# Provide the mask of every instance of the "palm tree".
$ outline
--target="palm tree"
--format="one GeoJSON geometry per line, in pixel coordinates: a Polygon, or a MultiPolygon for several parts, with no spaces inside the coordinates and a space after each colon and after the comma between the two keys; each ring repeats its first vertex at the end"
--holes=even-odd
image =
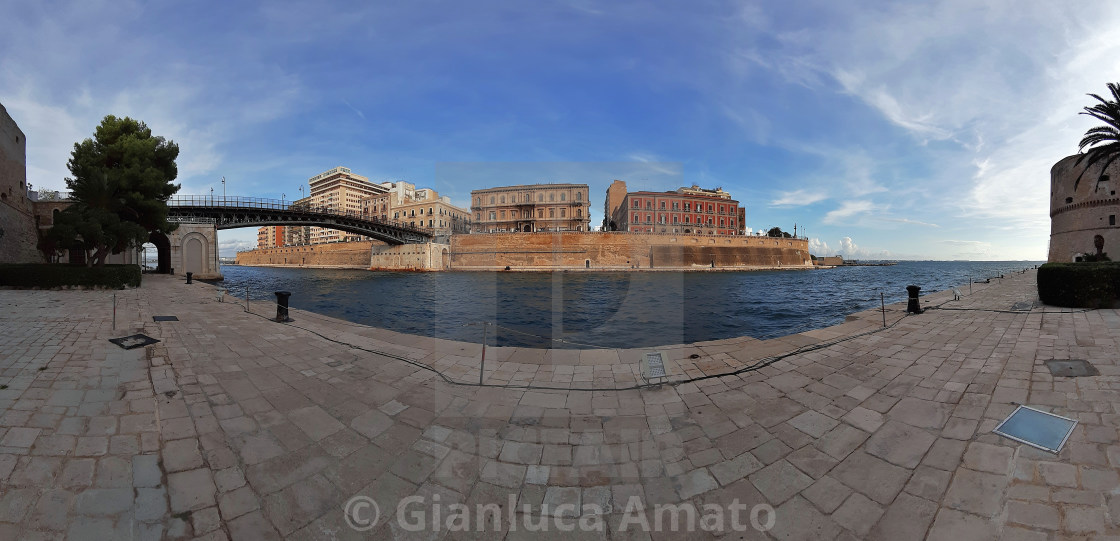
{"type": "Polygon", "coordinates": [[[1101,171],[1101,177],[1112,162],[1120,158],[1120,83],[1107,83],[1113,99],[1109,101],[1095,94],[1088,94],[1101,103],[1091,107],[1085,107],[1083,113],[1105,122],[1106,125],[1095,127],[1087,131],[1079,146],[1079,152],[1083,152],[1088,147],[1088,151],[1080,155],[1076,164],[1080,164],[1083,160],[1087,160],[1086,166],[1075,182],[1075,189],[1085,171],[1099,161],[1104,161],[1101,171]]]}

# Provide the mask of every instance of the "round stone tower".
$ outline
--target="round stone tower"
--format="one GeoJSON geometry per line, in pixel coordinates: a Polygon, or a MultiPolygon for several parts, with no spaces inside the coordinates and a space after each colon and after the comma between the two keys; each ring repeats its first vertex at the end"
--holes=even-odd
{"type": "Polygon", "coordinates": [[[1085,162],[1076,165],[1078,154],[1064,158],[1054,165],[1051,171],[1051,193],[1050,212],[1052,228],[1048,258],[1049,262],[1070,262],[1097,252],[1096,244],[1103,240],[1103,250],[1113,261],[1120,261],[1120,226],[1117,222],[1120,217],[1120,196],[1116,195],[1120,187],[1120,160],[1114,161],[1102,177],[1100,161],[1085,172],[1085,162]]]}

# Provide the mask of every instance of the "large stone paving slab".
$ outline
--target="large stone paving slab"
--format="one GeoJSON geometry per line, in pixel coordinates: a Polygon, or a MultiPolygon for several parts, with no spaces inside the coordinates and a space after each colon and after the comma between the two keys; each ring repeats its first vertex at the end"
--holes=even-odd
{"type": "MultiPolygon", "coordinates": [[[[276,539],[441,538],[442,531],[406,532],[394,519],[398,502],[487,503],[535,520],[559,517],[574,525],[585,518],[583,504],[607,514],[601,529],[578,534],[588,539],[709,539],[705,531],[671,535],[619,530],[631,500],[651,520],[658,504],[771,505],[779,513],[769,533],[780,538],[987,539],[999,534],[1021,539],[1118,534],[1120,459],[1114,404],[1120,398],[1119,317],[1115,310],[1076,312],[1045,308],[1006,314],[1006,306],[1034,299],[1032,272],[981,285],[959,302],[939,293],[926,297],[927,313],[909,317],[891,306],[891,328],[848,339],[878,326],[879,312],[853,315],[856,323],[771,341],[733,340],[696,347],[667,347],[678,383],[628,391],[609,390],[636,384],[639,352],[495,351],[486,381],[534,388],[469,387],[447,382],[477,377],[477,346],[403,335],[298,312],[297,325],[281,325],[232,303],[218,303],[206,284],[187,285],[172,277],[146,276],[144,288],[120,293],[124,329],[115,333],[97,314],[105,293],[0,291],[0,301],[27,306],[19,320],[0,319],[0,468],[0,537],[276,539]],[[1082,422],[1061,455],[1048,454],[996,437],[990,430],[1024,399],[1082,422]],[[1050,377],[1041,360],[1085,357],[1102,375],[1072,381],[1050,377]],[[381,505],[382,519],[365,533],[352,529],[343,508],[357,495],[381,505]],[[755,370],[682,384],[687,375],[716,374],[821,340],[836,341],[755,370]],[[106,342],[121,332],[143,332],[162,341],[146,349],[123,351],[106,342]],[[177,313],[181,322],[152,323],[151,314],[177,313]],[[591,385],[600,391],[568,391],[567,387],[591,385]]],[[[525,534],[490,516],[487,532],[449,538],[512,539],[525,534]]],[[[553,531],[533,538],[575,538],[553,531]]],[[[764,538],[752,527],[743,538],[764,538]]]]}

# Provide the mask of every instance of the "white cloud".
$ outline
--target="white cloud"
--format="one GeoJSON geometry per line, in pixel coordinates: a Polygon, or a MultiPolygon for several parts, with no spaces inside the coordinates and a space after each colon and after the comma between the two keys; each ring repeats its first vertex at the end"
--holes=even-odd
{"type": "Polygon", "coordinates": [[[828,224],[833,224],[845,219],[861,214],[867,213],[877,209],[876,205],[867,200],[857,200],[853,201],[845,201],[841,203],[840,207],[825,214],[822,222],[828,224]]]}
{"type": "Polygon", "coordinates": [[[797,190],[778,193],[778,198],[770,202],[770,206],[778,207],[789,206],[803,206],[812,204],[828,198],[827,194],[822,192],[801,189],[797,190]]]}
{"type": "Polygon", "coordinates": [[[885,250],[866,249],[857,245],[851,237],[846,236],[839,239],[836,248],[831,247],[827,242],[819,238],[811,238],[809,242],[810,253],[819,257],[825,257],[839,255],[847,259],[888,259],[892,258],[892,252],[885,250]]]}

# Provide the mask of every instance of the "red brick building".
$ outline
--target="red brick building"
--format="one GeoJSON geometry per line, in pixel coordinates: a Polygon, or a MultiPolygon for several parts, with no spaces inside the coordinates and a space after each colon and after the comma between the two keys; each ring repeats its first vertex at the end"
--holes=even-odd
{"type": "Polygon", "coordinates": [[[627,192],[620,203],[608,202],[608,208],[614,208],[612,220],[615,230],[632,232],[731,235],[742,234],[743,214],[738,202],[720,188],[713,190],[702,189],[696,186],[669,192],[627,192]]]}

